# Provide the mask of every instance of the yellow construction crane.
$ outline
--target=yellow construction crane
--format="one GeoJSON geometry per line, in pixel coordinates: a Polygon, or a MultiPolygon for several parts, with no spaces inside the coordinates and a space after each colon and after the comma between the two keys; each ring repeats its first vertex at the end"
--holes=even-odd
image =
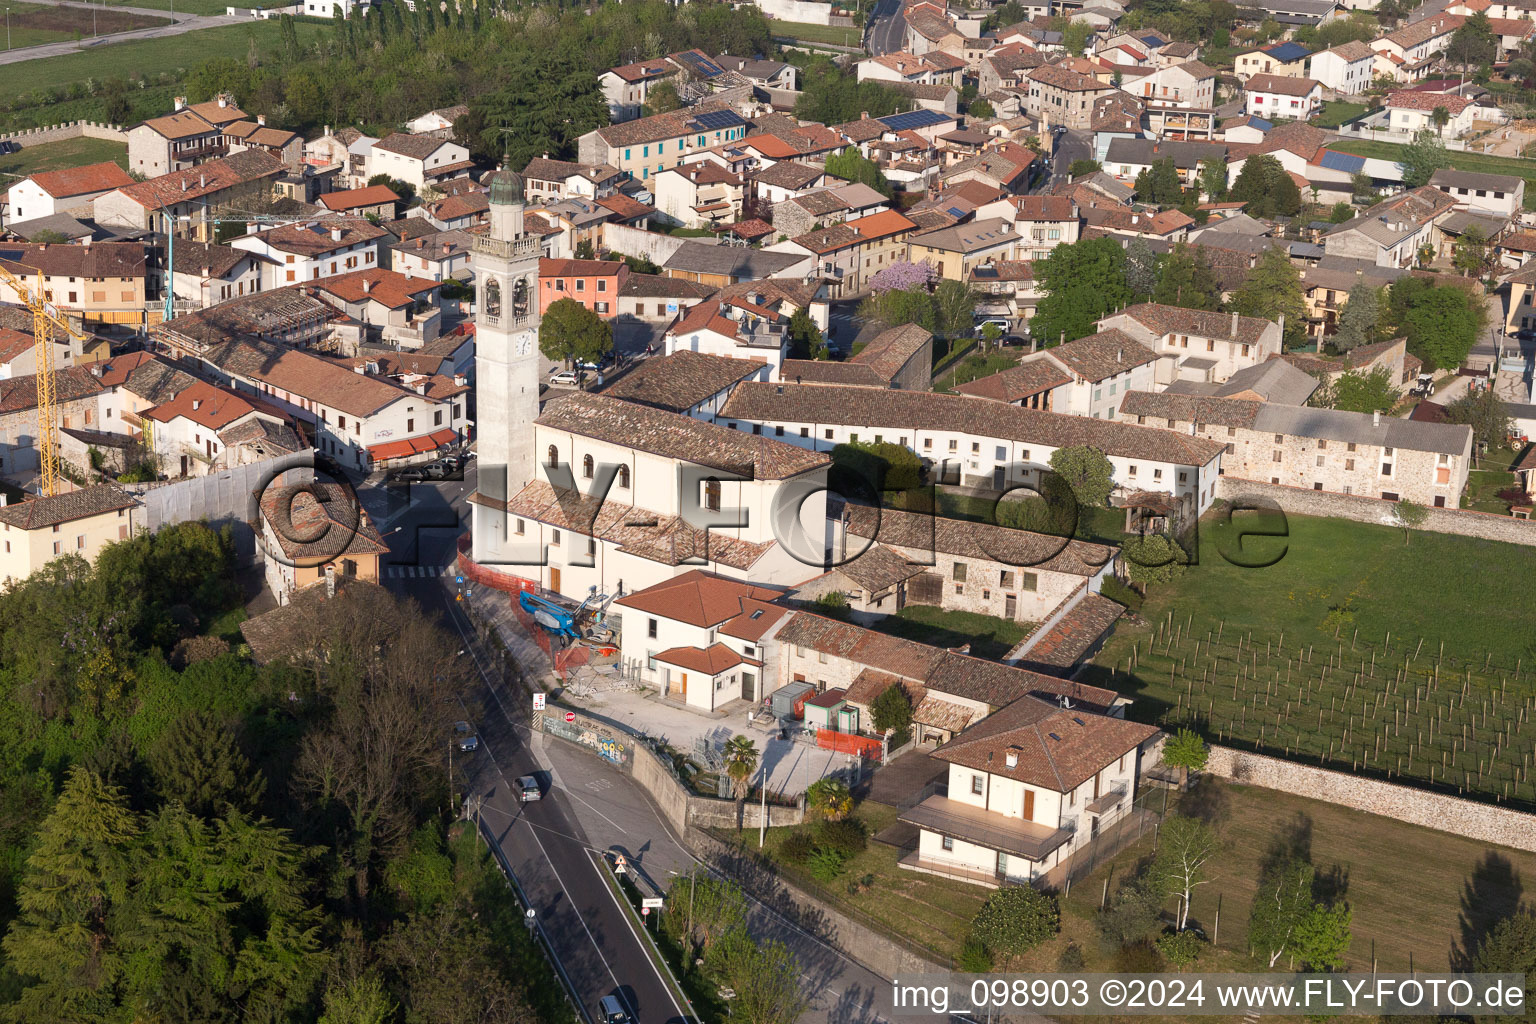
{"type": "Polygon", "coordinates": [[[21,277],[0,264],[0,279],[19,295],[33,314],[37,371],[36,376],[38,428],[38,445],[40,460],[41,494],[52,497],[56,492],[59,476],[57,401],[55,387],[53,339],[55,328],[82,342],[90,341],[89,336],[76,329],[46,296],[42,271],[37,271],[34,285],[30,285],[21,277]]]}

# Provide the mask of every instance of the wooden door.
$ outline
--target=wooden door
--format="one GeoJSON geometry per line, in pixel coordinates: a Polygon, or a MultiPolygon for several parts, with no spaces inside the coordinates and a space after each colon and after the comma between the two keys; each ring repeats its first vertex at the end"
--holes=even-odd
{"type": "Polygon", "coordinates": [[[550,590],[557,593],[561,592],[561,569],[554,567],[550,567],[550,590]]]}
{"type": "Polygon", "coordinates": [[[1028,822],[1033,820],[1034,804],[1035,793],[1031,790],[1026,790],[1024,794],[1022,818],[1028,822]]]}

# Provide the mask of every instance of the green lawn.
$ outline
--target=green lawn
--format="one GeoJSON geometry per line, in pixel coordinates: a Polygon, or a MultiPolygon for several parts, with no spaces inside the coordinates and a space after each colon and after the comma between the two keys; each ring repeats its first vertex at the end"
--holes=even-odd
{"type": "Polygon", "coordinates": [[[1318,116],[1312,122],[1319,127],[1328,128],[1335,128],[1344,122],[1365,113],[1369,108],[1366,104],[1335,100],[1325,102],[1318,116]]]}
{"type": "MultiPolygon", "coordinates": [[[[904,851],[872,840],[865,851],[851,859],[837,880],[821,885],[802,866],[783,862],[777,856],[780,845],[795,828],[767,829],[763,852],[782,876],[822,900],[903,939],[942,965],[950,963],[969,931],[972,919],[990,890],[967,883],[901,869],[896,862],[904,851]],[[870,881],[853,894],[848,891],[849,882],[870,881]]],[[[864,801],[855,810],[872,837],[895,823],[898,812],[895,807],[864,801]]],[[[736,833],[720,829],[719,838],[731,843],[736,833]]],[[[747,849],[754,854],[758,853],[755,836],[747,849]]]]}
{"type": "Polygon", "coordinates": [[[173,11],[179,14],[224,15],[228,6],[235,6],[241,8],[262,8],[281,5],[274,0],[231,0],[227,3],[220,0],[125,0],[121,3],[117,3],[112,0],[106,0],[108,6],[125,6],[159,10],[173,11]]]}
{"type": "Polygon", "coordinates": [[[952,369],[934,382],[934,391],[949,391],[955,384],[966,383],[995,374],[1018,365],[1019,353],[1002,350],[997,350],[985,355],[975,354],[967,355],[952,369]]]}
{"type": "Polygon", "coordinates": [[[168,24],[170,19],[101,8],[94,13],[94,20],[91,12],[49,5],[13,3],[7,7],[9,17],[7,49],[16,49],[44,44],[115,33],[168,24]]]}
{"type": "MultiPolygon", "coordinates": [[[[1525,178],[1528,183],[1528,207],[1532,201],[1532,193],[1536,191],[1536,161],[1456,151],[1449,151],[1448,156],[1451,166],[1455,169],[1464,171],[1510,175],[1525,178]]],[[[1401,158],[1402,145],[1365,139],[1337,139],[1329,143],[1329,148],[1366,157],[1395,161],[1401,158]]]]}
{"type": "Polygon", "coordinates": [[[35,173],[62,169],[113,160],[126,169],[127,163],[127,149],[125,145],[107,140],[81,137],[58,142],[26,147],[18,152],[0,156],[0,175],[22,177],[35,173]]]}
{"type": "MultiPolygon", "coordinates": [[[[1124,537],[1125,510],[1105,507],[1093,509],[1080,508],[1077,528],[1074,535],[1077,539],[1101,543],[1120,544],[1124,537]]],[[[991,523],[996,521],[996,501],[950,490],[938,490],[940,514],[948,518],[991,523]]],[[[1031,497],[1023,500],[1038,502],[1044,499],[1031,497]]]]}
{"type": "MultiPolygon", "coordinates": [[[[251,38],[255,37],[259,53],[271,53],[279,47],[279,25],[275,20],[198,30],[171,37],[101,44],[80,52],[0,66],[0,94],[14,96],[87,79],[134,75],[152,70],[179,74],[209,59],[221,57],[246,58],[251,38]]],[[[296,26],[301,46],[314,42],[327,27],[302,21],[296,26]]]]}
{"type": "Polygon", "coordinates": [[[908,605],[895,615],[887,616],[869,627],[878,631],[938,647],[956,647],[969,643],[972,654],[978,657],[998,660],[1028,635],[1034,625],[983,614],[918,605],[908,605]]]}
{"type": "MultiPolygon", "coordinates": [[[[1320,876],[1333,872],[1347,884],[1343,894],[1353,910],[1352,944],[1348,956],[1350,970],[1370,970],[1373,944],[1379,970],[1407,972],[1411,953],[1414,970],[1444,971],[1450,965],[1453,946],[1465,941],[1458,915],[1472,893],[1474,926],[1489,915],[1500,917],[1536,873],[1536,854],[1497,847],[1389,819],[1257,787],[1217,784],[1200,806],[1215,808],[1223,850],[1211,863],[1210,882],[1195,889],[1190,916],[1230,955],[1246,957],[1247,922],[1261,861],[1274,843],[1300,825],[1310,829],[1311,859],[1320,876]],[[1220,900],[1220,931],[1214,929],[1220,900]]],[[[1111,894],[1120,878],[1152,850],[1146,838],[1073,887],[1062,917],[1091,920],[1109,875],[1111,894]]]]}
{"type": "Polygon", "coordinates": [[[1212,516],[1200,523],[1199,563],[1173,583],[1151,587],[1140,627],[1122,623],[1083,678],[1135,697],[1129,713],[1142,721],[1195,727],[1215,739],[1336,768],[1536,808],[1536,782],[1520,755],[1536,746],[1536,720],[1518,712],[1536,688],[1530,627],[1529,548],[1415,530],[1407,545],[1399,528],[1290,515],[1285,538],[1237,539],[1256,523],[1219,525],[1212,516]]]}
{"type": "Polygon", "coordinates": [[[1499,492],[1518,487],[1519,479],[1510,469],[1520,453],[1510,449],[1498,449],[1488,453],[1479,460],[1477,467],[1470,472],[1467,487],[1462,500],[1462,507],[1503,515],[1508,515],[1510,504],[1498,496],[1499,492]]]}
{"type": "Polygon", "coordinates": [[[855,48],[862,47],[862,30],[856,27],[829,26],[778,20],[774,19],[769,22],[770,33],[776,37],[812,42],[826,43],[855,48]]]}

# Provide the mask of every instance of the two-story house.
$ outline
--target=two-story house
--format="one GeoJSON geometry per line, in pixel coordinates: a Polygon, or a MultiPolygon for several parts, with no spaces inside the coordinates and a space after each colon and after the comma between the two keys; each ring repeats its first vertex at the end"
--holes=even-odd
{"type": "Polygon", "coordinates": [[[1354,40],[1312,55],[1307,76],[1319,81],[1325,88],[1344,95],[1361,95],[1371,87],[1376,53],[1367,43],[1354,40]]]}
{"type": "Polygon", "coordinates": [[[60,170],[35,173],[11,185],[8,191],[8,223],[15,224],[73,210],[88,209],[96,198],[122,186],[132,184],[133,179],[115,163],[109,161],[60,170]]]}
{"type": "Polygon", "coordinates": [[[375,142],[369,151],[367,162],[368,178],[382,173],[411,185],[419,192],[424,191],[428,186],[447,179],[466,175],[472,166],[467,149],[458,143],[428,135],[413,135],[397,132],[375,142]]]}
{"type": "Polygon", "coordinates": [[[265,257],[262,286],[270,290],[290,284],[308,282],[357,270],[374,268],[379,265],[379,249],[390,233],[364,219],[338,217],[305,224],[285,225],[232,239],[230,246],[265,257]]]}
{"type": "Polygon", "coordinates": [[[814,272],[829,279],[829,295],[834,298],[857,293],[864,288],[869,278],[890,264],[907,259],[907,239],[918,227],[913,221],[893,210],[887,210],[820,229],[768,247],[765,252],[800,254],[814,259],[814,272]]]}
{"type": "Polygon", "coordinates": [[[658,212],[673,224],[689,228],[715,228],[741,219],[746,183],[742,177],[713,162],[693,162],[669,168],[651,178],[651,187],[658,212]]]}
{"type": "Polygon", "coordinates": [[[1277,321],[1143,302],[1098,320],[1100,330],[1119,329],[1159,356],[1155,382],[1161,386],[1177,380],[1223,383],[1239,370],[1264,363],[1283,351],[1284,320],[1277,321]]]}
{"type": "Polygon", "coordinates": [[[206,161],[227,156],[231,152],[223,131],[228,126],[249,117],[234,104],[232,95],[219,94],[215,99],[187,107],[184,98],[176,98],[174,113],[144,121],[128,130],[128,165],[130,170],[150,178],[190,168],[206,161]]]}
{"type": "Polygon", "coordinates": [[[1071,378],[1070,384],[1052,389],[1051,410],[1078,416],[1113,419],[1123,394],[1128,390],[1149,388],[1154,384],[1157,354],[1124,331],[1109,326],[1095,334],[1043,350],[1026,357],[1025,362],[1046,361],[1056,365],[1071,378]]]}
{"type": "Polygon", "coordinates": [[[539,309],[541,316],[554,301],[569,298],[592,310],[605,319],[610,319],[618,314],[618,297],[629,275],[628,266],[621,260],[589,260],[541,258],[539,262],[539,309]]]}
{"type": "Polygon", "coordinates": [[[0,495],[0,588],[23,580],[55,558],[75,554],[93,563],[108,544],[128,539],[141,524],[142,505],[134,497],[109,483],[49,496],[28,496],[26,500],[8,503],[0,495]]]}

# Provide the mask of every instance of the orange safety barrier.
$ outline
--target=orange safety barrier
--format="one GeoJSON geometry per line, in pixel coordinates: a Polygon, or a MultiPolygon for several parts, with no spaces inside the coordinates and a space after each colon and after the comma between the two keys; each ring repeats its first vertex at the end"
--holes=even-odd
{"type": "Polygon", "coordinates": [[[881,757],[882,740],[849,733],[842,733],[828,728],[819,728],[817,735],[818,747],[846,754],[856,754],[877,760],[881,757]]]}

